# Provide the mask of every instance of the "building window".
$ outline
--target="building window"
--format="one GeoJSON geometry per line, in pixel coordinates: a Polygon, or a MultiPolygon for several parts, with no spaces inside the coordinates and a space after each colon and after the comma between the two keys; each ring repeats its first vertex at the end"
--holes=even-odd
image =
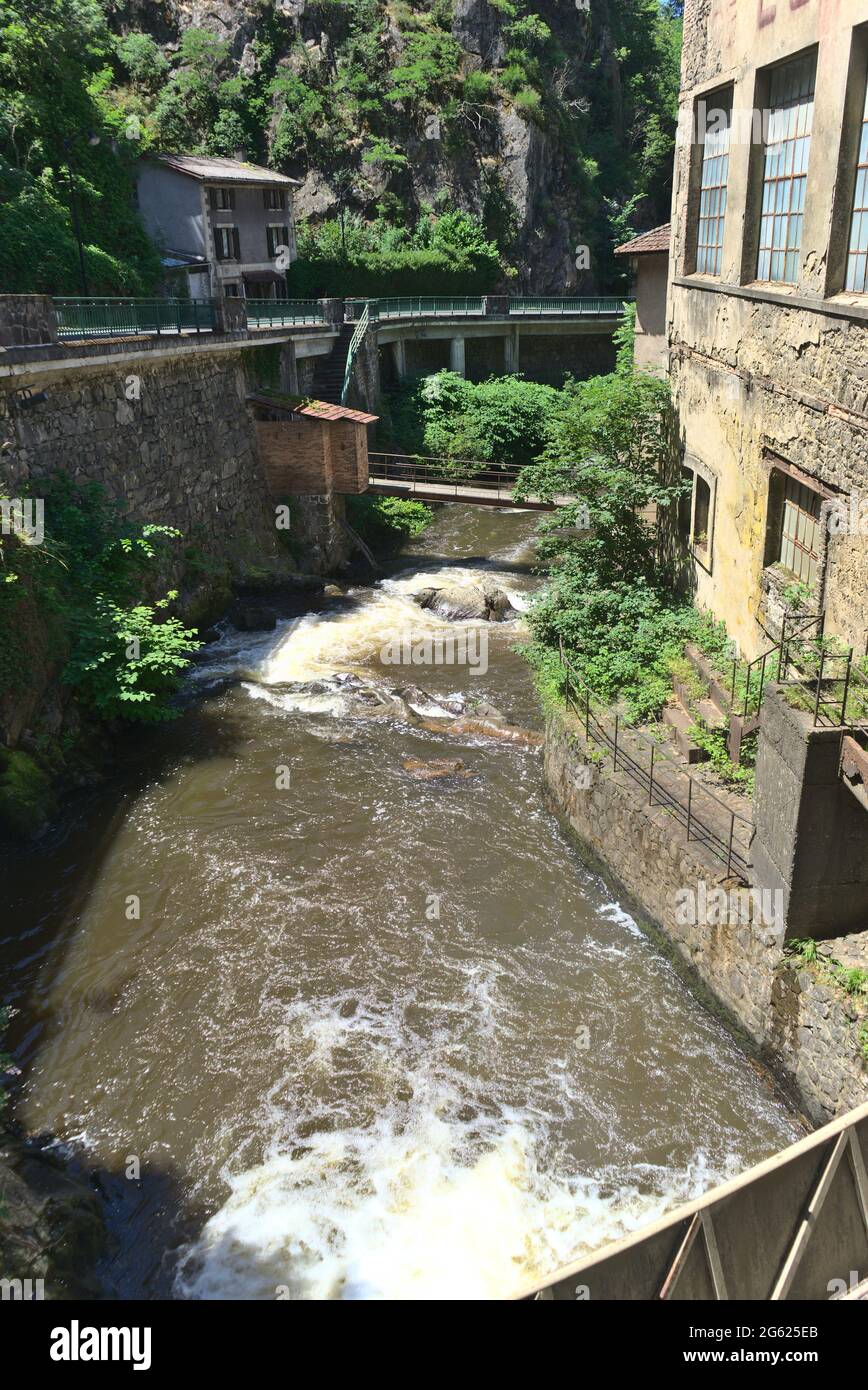
{"type": "Polygon", "coordinates": [[[264,207],[268,210],[285,210],[285,194],[283,190],[279,188],[265,188],[263,192],[264,207]]]}
{"type": "Polygon", "coordinates": [[[222,187],[210,189],[210,204],[212,209],[217,210],[233,210],[235,205],[235,195],[233,189],[222,187]]]}
{"type": "Polygon", "coordinates": [[[266,229],[268,250],[269,257],[275,257],[277,253],[277,249],[282,246],[289,247],[289,229],[284,225],[268,225],[266,229]]]}
{"type": "Polygon", "coordinates": [[[780,546],[778,558],[780,564],[793,573],[798,580],[810,586],[814,584],[817,574],[820,553],[821,529],[820,511],[822,500],[821,495],[790,477],[784,477],[784,483],[780,546]]]}
{"type": "Polygon", "coordinates": [[[805,193],[812,127],[816,60],[812,54],[776,67],[770,74],[768,135],[764,155],[763,188],[757,278],[762,281],[796,283],[801,244],[805,193]]]}
{"type": "Polygon", "coordinates": [[[721,271],[723,238],[726,208],[731,114],[729,109],[715,108],[712,114],[712,128],[705,132],[702,147],[702,158],[696,264],[697,272],[719,276],[721,271]]]}
{"type": "Polygon", "coordinates": [[[691,484],[690,491],[679,499],[678,525],[683,542],[705,569],[711,570],[716,484],[716,477],[707,467],[689,455],[686,462],[682,467],[682,480],[691,484]]]}
{"type": "Polygon", "coordinates": [[[868,293],[868,85],[866,93],[858,156],[854,202],[851,226],[845,289],[852,292],[868,293]]]}
{"type": "Polygon", "coordinates": [[[214,232],[216,256],[218,261],[233,260],[240,260],[240,249],[239,230],[236,226],[215,227],[214,232]]]}

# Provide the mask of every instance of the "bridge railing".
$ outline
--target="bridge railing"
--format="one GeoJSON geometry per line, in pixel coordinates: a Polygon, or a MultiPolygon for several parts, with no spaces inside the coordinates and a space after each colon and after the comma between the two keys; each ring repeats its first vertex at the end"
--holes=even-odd
{"type": "Polygon", "coordinates": [[[213,300],[106,297],[58,297],[53,300],[60,338],[114,337],[147,334],[178,334],[213,330],[217,318],[213,300]]]}
{"type": "Polygon", "coordinates": [[[597,317],[614,315],[619,317],[624,313],[625,297],[581,297],[567,298],[545,297],[515,297],[509,299],[509,316],[583,316],[597,317]]]}
{"type": "Polygon", "coordinates": [[[396,297],[369,299],[349,299],[345,301],[345,317],[356,322],[367,305],[370,322],[403,318],[434,317],[452,318],[461,317],[485,317],[485,297],[415,296],[396,297]]]}
{"type": "Polygon", "coordinates": [[[470,488],[490,492],[506,500],[512,500],[512,492],[520,471],[520,467],[501,467],[472,460],[449,460],[428,456],[371,452],[369,456],[369,474],[372,481],[394,483],[411,494],[434,485],[438,490],[445,489],[443,496],[452,495],[458,499],[462,491],[470,488]]]}
{"type": "Polygon", "coordinates": [[[430,318],[541,317],[621,317],[628,297],[524,297],[488,296],[470,297],[404,296],[372,299],[351,298],[345,299],[345,319],[356,323],[367,306],[370,323],[400,319],[430,318]]]}
{"type": "Polygon", "coordinates": [[[267,327],[299,326],[326,323],[326,316],[323,304],[317,300],[289,299],[248,298],[244,301],[246,310],[248,327],[267,327]]]}

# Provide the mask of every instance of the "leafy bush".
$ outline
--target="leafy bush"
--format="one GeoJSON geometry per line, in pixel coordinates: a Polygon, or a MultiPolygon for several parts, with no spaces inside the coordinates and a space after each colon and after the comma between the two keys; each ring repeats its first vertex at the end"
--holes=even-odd
{"type": "Polygon", "coordinates": [[[486,382],[474,384],[449,371],[443,371],[423,381],[418,398],[423,412],[423,443],[425,452],[448,459],[478,460],[504,466],[524,465],[544,448],[550,437],[550,423],[559,394],[549,386],[527,381],[519,375],[491,378],[486,382]]]}
{"type": "MultiPolygon", "coordinates": [[[[64,473],[39,481],[39,494],[45,505],[45,541],[41,547],[24,545],[17,537],[3,537],[0,551],[0,633],[27,633],[37,619],[43,640],[33,651],[39,660],[62,666],[65,680],[78,689],[82,704],[101,718],[118,717],[138,722],[172,717],[175,712],[170,702],[197,642],[193,631],[183,628],[167,611],[175,593],[150,605],[140,600],[148,571],[160,547],[179,536],[171,527],[131,524],[97,484],[77,485],[64,473]]],[[[20,690],[30,678],[27,666],[0,661],[0,689],[20,690]]],[[[4,639],[0,652],[13,645],[4,639]]]]}
{"type": "Polygon", "coordinates": [[[399,549],[404,541],[421,533],[431,521],[433,514],[431,508],[423,503],[409,499],[390,497],[373,497],[363,495],[347,497],[347,508],[349,523],[358,534],[376,553],[389,554],[399,549]]]}

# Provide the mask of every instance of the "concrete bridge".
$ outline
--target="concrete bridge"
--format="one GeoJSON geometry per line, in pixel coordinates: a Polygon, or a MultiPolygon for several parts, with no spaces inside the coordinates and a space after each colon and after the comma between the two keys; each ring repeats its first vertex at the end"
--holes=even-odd
{"type": "Polygon", "coordinates": [[[401,297],[374,299],[242,299],[214,301],[63,297],[53,300],[59,341],[69,344],[110,339],[154,337],[166,343],[179,338],[231,335],[264,345],[281,344],[281,386],[286,390],[334,401],[352,396],[356,403],[375,408],[381,379],[386,383],[447,368],[478,381],[492,375],[522,371],[530,379],[560,385],[566,373],[584,376],[609,370],[614,362],[612,335],[623,317],[623,297],[517,297],[485,295],[472,297],[401,297]]]}

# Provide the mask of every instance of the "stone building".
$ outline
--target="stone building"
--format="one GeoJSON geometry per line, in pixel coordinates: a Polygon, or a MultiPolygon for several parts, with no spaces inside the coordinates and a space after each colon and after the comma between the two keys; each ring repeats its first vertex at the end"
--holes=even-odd
{"type": "Polygon", "coordinates": [[[685,11],[680,120],[675,172],[667,312],[671,377],[687,474],[694,486],[680,522],[692,559],[696,601],[724,619],[744,654],[752,657],[775,641],[786,606],[826,612],[826,631],[840,636],[861,656],[868,647],[868,4],[868,0],[688,0],[685,11]]]}
{"type": "Polygon", "coordinates": [[[146,229],[161,251],[167,272],[185,275],[191,298],[225,295],[241,297],[285,297],[287,268],[296,255],[291,192],[297,181],[275,171],[238,160],[198,156],[167,154],[141,159],[137,173],[137,200],[146,229]]]}
{"type": "Polygon", "coordinates": [[[665,374],[668,367],[668,348],[666,310],[669,255],[671,229],[668,223],[643,233],[615,249],[615,254],[629,257],[631,270],[635,279],[635,295],[636,311],[634,361],[638,368],[665,374]]]}

